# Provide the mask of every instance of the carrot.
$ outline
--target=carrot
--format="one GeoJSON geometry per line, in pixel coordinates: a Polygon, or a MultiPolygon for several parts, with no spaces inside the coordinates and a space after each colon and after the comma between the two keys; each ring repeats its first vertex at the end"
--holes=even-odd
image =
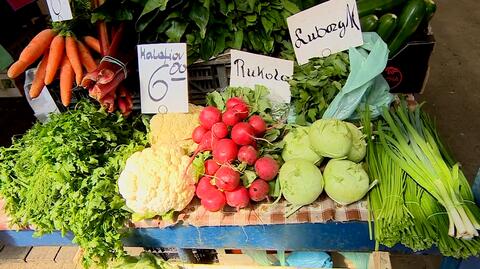
{"type": "Polygon", "coordinates": [[[56,73],[60,65],[63,58],[65,47],[65,41],[63,36],[57,35],[53,40],[51,43],[50,48],[49,57],[46,72],[45,80],[45,84],[48,85],[53,81],[56,73]]]}
{"type": "Polygon", "coordinates": [[[82,42],[77,40],[78,49],[81,60],[81,61],[87,72],[91,72],[95,70],[97,67],[97,65],[95,61],[89,51],[86,47],[82,42]]]}
{"type": "Polygon", "coordinates": [[[21,73],[22,74],[29,65],[28,64],[24,62],[19,60],[20,61],[17,61],[9,67],[8,71],[7,72],[8,77],[13,79],[14,78],[18,77],[21,73]]]}
{"type": "Polygon", "coordinates": [[[70,104],[71,100],[72,92],[72,88],[74,80],[74,72],[68,57],[64,57],[63,60],[60,73],[60,93],[62,104],[66,107],[70,104]]]}
{"type": "Polygon", "coordinates": [[[25,71],[25,69],[33,63],[43,54],[50,44],[52,40],[57,34],[51,29],[45,29],[36,35],[23,50],[20,55],[18,61],[11,66],[8,71],[8,76],[11,78],[16,78],[25,71]]]}
{"type": "Polygon", "coordinates": [[[49,53],[47,50],[38,66],[36,71],[35,76],[30,89],[29,94],[31,98],[35,98],[39,96],[41,92],[45,85],[44,82],[46,71],[47,64],[48,62],[49,53]]]}
{"type": "Polygon", "coordinates": [[[83,70],[78,50],[77,43],[75,38],[71,36],[67,36],[65,39],[66,56],[67,56],[74,71],[77,85],[79,85],[83,77],[83,70]]]}
{"type": "Polygon", "coordinates": [[[84,36],[84,41],[87,45],[88,46],[92,49],[98,53],[101,53],[100,44],[99,40],[94,37],[90,36],[84,36]]]}

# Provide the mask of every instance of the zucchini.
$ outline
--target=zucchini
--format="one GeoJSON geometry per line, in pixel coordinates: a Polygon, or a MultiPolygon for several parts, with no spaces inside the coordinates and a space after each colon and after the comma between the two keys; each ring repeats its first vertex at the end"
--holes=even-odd
{"type": "Polygon", "coordinates": [[[396,54],[400,48],[404,45],[405,41],[415,32],[421,23],[426,14],[426,9],[424,0],[409,0],[406,6],[402,10],[398,20],[398,29],[389,45],[390,55],[396,54]]]}
{"type": "Polygon", "coordinates": [[[434,15],[436,11],[437,7],[436,3],[432,0],[424,0],[426,7],[426,12],[425,19],[426,17],[427,21],[430,21],[431,19],[434,15]]]}
{"type": "Polygon", "coordinates": [[[362,32],[370,32],[375,31],[378,25],[379,18],[375,15],[372,14],[361,18],[360,21],[362,32]]]}
{"type": "Polygon", "coordinates": [[[377,29],[377,32],[380,37],[387,43],[389,38],[394,32],[397,25],[397,17],[396,15],[391,13],[387,13],[380,17],[379,21],[379,25],[377,29]]]}
{"type": "Polygon", "coordinates": [[[382,14],[389,11],[394,8],[405,3],[407,1],[405,0],[359,0],[361,1],[357,1],[357,7],[360,18],[364,17],[364,16],[376,13],[382,14]]]}

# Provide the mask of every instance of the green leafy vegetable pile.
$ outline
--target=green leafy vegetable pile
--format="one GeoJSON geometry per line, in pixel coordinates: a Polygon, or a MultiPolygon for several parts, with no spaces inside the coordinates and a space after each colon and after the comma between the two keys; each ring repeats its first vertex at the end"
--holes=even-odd
{"type": "Polygon", "coordinates": [[[188,55],[189,61],[200,59],[206,60],[223,52],[228,48],[243,49],[253,52],[264,54],[278,54],[282,48],[281,42],[289,39],[286,18],[300,11],[301,1],[279,0],[250,0],[246,1],[238,0],[231,1],[219,0],[176,1],[160,0],[134,0],[124,1],[110,0],[100,7],[93,16],[93,20],[100,19],[106,19],[111,20],[116,18],[130,20],[137,17],[135,10],[142,9],[141,13],[136,20],[136,29],[140,34],[141,42],[186,42],[189,48],[188,55]]]}
{"type": "Polygon", "coordinates": [[[325,58],[312,58],[307,64],[295,66],[293,78],[290,82],[292,97],[292,102],[296,115],[296,124],[305,125],[308,123],[312,123],[322,116],[331,102],[344,85],[349,74],[349,60],[348,53],[340,52],[329,56],[325,58]]]}
{"type": "Polygon", "coordinates": [[[364,124],[368,140],[367,157],[368,171],[371,179],[377,179],[379,183],[369,194],[369,202],[374,224],[374,235],[377,242],[376,249],[381,244],[391,247],[399,242],[416,251],[423,250],[436,246],[443,255],[464,258],[480,255],[480,241],[477,230],[480,229],[480,210],[475,204],[473,194],[468,182],[458,165],[447,151],[440,140],[434,125],[427,115],[418,107],[413,111],[409,111],[403,100],[397,109],[383,112],[385,121],[379,121],[374,132],[367,109],[364,124]],[[456,215],[455,211],[467,213],[456,215]]]}
{"type": "Polygon", "coordinates": [[[105,264],[108,259],[123,255],[123,248],[120,239],[126,223],[131,214],[124,209],[124,201],[118,193],[116,182],[120,172],[127,158],[133,153],[144,148],[147,144],[146,131],[146,122],[141,117],[126,119],[118,113],[110,114],[83,100],[77,105],[78,109],[52,116],[46,124],[37,123],[22,137],[14,140],[10,148],[0,148],[0,194],[6,201],[6,210],[11,218],[11,223],[24,227],[33,226],[37,236],[57,230],[61,231],[64,236],[68,232],[72,232],[74,236],[73,242],[85,249],[84,263],[88,265],[94,262],[105,264]]]}
{"type": "Polygon", "coordinates": [[[180,267],[176,265],[168,263],[162,259],[157,257],[150,253],[142,252],[139,257],[130,256],[126,256],[119,259],[113,265],[108,268],[110,269],[179,269],[180,267]]]}

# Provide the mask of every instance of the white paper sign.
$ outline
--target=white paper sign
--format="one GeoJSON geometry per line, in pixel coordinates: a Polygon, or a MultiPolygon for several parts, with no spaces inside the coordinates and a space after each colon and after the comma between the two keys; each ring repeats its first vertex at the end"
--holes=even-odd
{"type": "Polygon", "coordinates": [[[355,47],[363,45],[363,41],[357,7],[355,0],[332,0],[323,3],[289,17],[287,19],[290,35],[298,63],[303,64],[307,63],[310,58],[317,57],[325,57],[331,54],[345,50],[351,47],[355,47]]]}
{"type": "Polygon", "coordinates": [[[187,64],[186,43],[163,43],[161,44],[150,44],[137,46],[140,80],[141,108],[142,113],[150,114],[155,113],[180,112],[188,113],[188,92],[187,69],[187,64]]]}
{"type": "Polygon", "coordinates": [[[284,103],[289,103],[291,97],[290,86],[288,81],[293,75],[294,62],[292,61],[275,58],[236,50],[231,50],[231,62],[230,85],[237,87],[241,86],[246,87],[253,87],[258,84],[265,86],[270,89],[270,99],[275,102],[284,103]]]}
{"type": "Polygon", "coordinates": [[[46,0],[51,17],[54,22],[70,20],[73,18],[69,2],[68,0],[46,0]]]}

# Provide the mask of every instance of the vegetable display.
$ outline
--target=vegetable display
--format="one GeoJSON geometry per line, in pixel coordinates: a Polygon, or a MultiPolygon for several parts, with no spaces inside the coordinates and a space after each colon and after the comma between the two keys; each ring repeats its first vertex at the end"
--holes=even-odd
{"type": "Polygon", "coordinates": [[[428,249],[435,244],[443,255],[461,258],[480,255],[480,240],[475,236],[478,222],[479,210],[475,204],[471,189],[461,170],[442,144],[432,122],[419,107],[410,112],[403,100],[397,108],[384,112],[385,120],[372,125],[368,113],[365,117],[365,132],[368,138],[367,162],[370,177],[379,181],[378,185],[371,190],[369,197],[374,224],[374,234],[377,244],[392,246],[400,242],[416,251],[428,249]],[[451,199],[457,199],[453,205],[451,199]]]}
{"type": "Polygon", "coordinates": [[[0,149],[0,193],[6,202],[5,209],[11,218],[10,223],[23,228],[35,226],[35,235],[42,235],[58,230],[64,235],[68,232],[72,232],[74,242],[83,248],[85,252],[84,261],[86,265],[96,262],[104,263],[111,258],[123,255],[121,236],[124,231],[126,221],[130,219],[131,214],[123,208],[125,204],[117,189],[117,179],[128,157],[133,153],[144,148],[147,143],[145,125],[141,117],[126,119],[120,114],[109,114],[86,101],[77,104],[77,109],[65,113],[52,115],[46,124],[37,123],[24,136],[13,140],[12,146],[0,149]]]}
{"type": "Polygon", "coordinates": [[[367,32],[372,31],[377,32],[382,39],[387,43],[390,51],[390,57],[398,53],[408,40],[420,27],[424,23],[428,23],[432,18],[436,10],[436,3],[432,0],[384,0],[380,1],[376,0],[358,0],[357,5],[361,23],[362,31],[367,32]]]}
{"type": "Polygon", "coordinates": [[[89,51],[83,43],[75,38],[71,32],[64,32],[60,29],[45,29],[36,35],[24,49],[20,55],[18,60],[8,69],[8,77],[15,78],[22,74],[25,70],[33,64],[43,55],[35,73],[35,77],[29,92],[31,98],[35,98],[39,96],[45,85],[50,85],[54,80],[57,73],[60,69],[60,93],[63,106],[68,106],[71,101],[71,92],[74,84],[79,85],[82,78],[84,68],[91,70],[96,64],[89,51]]]}
{"type": "Polygon", "coordinates": [[[215,92],[209,95],[209,103],[217,106],[207,106],[199,114],[199,126],[192,131],[192,140],[199,144],[192,157],[198,177],[202,177],[196,186],[196,195],[201,199],[201,203],[207,211],[220,211],[226,205],[239,209],[247,207],[251,200],[255,202],[261,201],[268,197],[270,189],[268,182],[276,179],[280,167],[278,161],[270,156],[262,154],[262,143],[272,143],[276,138],[268,133],[276,130],[266,124],[272,122],[272,118],[267,116],[271,106],[267,98],[268,90],[259,86],[256,91],[246,88],[230,88],[223,94],[215,92]],[[240,93],[234,97],[234,93],[240,93]],[[268,136],[273,140],[269,141],[268,136]],[[271,131],[267,131],[269,127],[271,131]]]}

